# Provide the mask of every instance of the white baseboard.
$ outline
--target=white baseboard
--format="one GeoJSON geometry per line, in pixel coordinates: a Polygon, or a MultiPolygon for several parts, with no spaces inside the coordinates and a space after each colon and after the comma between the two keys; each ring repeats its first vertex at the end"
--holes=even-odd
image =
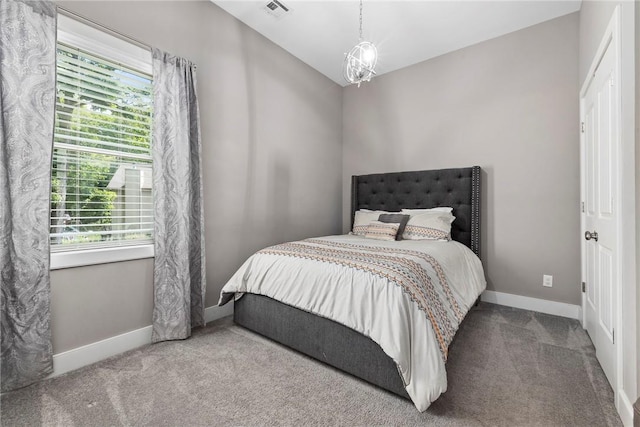
{"type": "Polygon", "coordinates": [[[234,304],[230,302],[225,305],[221,307],[217,306],[212,306],[205,309],[205,322],[207,323],[233,314],[234,304]]]}
{"type": "MultiPolygon", "coordinates": [[[[151,343],[152,326],[148,326],[54,355],[54,371],[49,377],[54,377],[139,347],[151,343]]],[[[482,301],[571,318],[580,319],[580,306],[509,294],[492,291],[485,291],[482,295],[482,301]]],[[[210,322],[233,314],[233,304],[228,304],[222,307],[212,306],[205,309],[205,322],[210,322]]]]}
{"type": "MultiPolygon", "coordinates": [[[[152,326],[147,326],[142,328],[112,337],[93,343],[53,355],[53,363],[54,371],[48,378],[55,377],[63,374],[142,346],[151,343],[152,326]]],[[[210,322],[229,315],[233,314],[233,304],[228,304],[222,307],[214,306],[205,309],[205,322],[210,322]]]]}
{"type": "Polygon", "coordinates": [[[133,349],[151,343],[152,326],[148,326],[142,328],[96,342],[53,355],[53,361],[54,372],[48,378],[54,377],[100,361],[110,357],[133,349]]]}
{"type": "Polygon", "coordinates": [[[632,427],[634,422],[633,417],[633,404],[628,397],[622,388],[618,390],[617,397],[616,408],[621,418],[622,422],[625,427],[632,427]]]}
{"type": "Polygon", "coordinates": [[[487,290],[480,296],[482,301],[511,307],[529,310],[537,312],[581,320],[581,312],[582,310],[580,306],[535,298],[505,293],[487,290]]]}

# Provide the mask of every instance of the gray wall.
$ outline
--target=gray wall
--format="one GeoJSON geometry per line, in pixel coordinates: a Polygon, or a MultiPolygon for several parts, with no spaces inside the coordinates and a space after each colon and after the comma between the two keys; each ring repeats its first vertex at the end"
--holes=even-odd
{"type": "MultiPolygon", "coordinates": [[[[580,36],[579,40],[580,84],[584,82],[615,8],[620,5],[622,23],[621,27],[622,37],[621,51],[622,65],[621,71],[622,79],[622,95],[621,106],[622,128],[621,132],[623,153],[627,153],[635,148],[635,165],[632,159],[622,158],[626,168],[635,168],[636,186],[636,205],[628,207],[636,210],[636,220],[640,215],[640,148],[637,137],[637,127],[639,123],[635,109],[637,104],[638,92],[630,89],[635,86],[638,79],[637,59],[634,55],[638,48],[632,44],[640,40],[636,7],[632,1],[584,1],[580,13],[580,36]]],[[[629,280],[622,280],[622,313],[624,328],[622,332],[623,340],[622,358],[623,384],[619,385],[624,391],[632,404],[640,393],[638,389],[640,369],[636,355],[640,353],[638,346],[640,342],[640,317],[640,297],[637,284],[629,280]]],[[[632,251],[622,250],[623,277],[629,277],[636,273],[636,283],[640,277],[637,258],[640,253],[640,224],[636,224],[636,242],[625,242],[636,249],[636,259],[627,258],[632,251]]],[[[623,229],[628,229],[627,224],[622,224],[623,229]]],[[[626,198],[622,196],[622,201],[626,204],[626,198]]]]}
{"type": "MultiPolygon", "coordinates": [[[[244,25],[208,1],[170,2],[93,2],[59,1],[61,6],[160,49],[188,58],[197,64],[198,88],[202,128],[206,229],[207,271],[207,306],[215,305],[222,285],[251,253],[260,248],[279,242],[306,237],[339,233],[341,228],[342,120],[342,88],[244,25]]],[[[56,353],[149,325],[152,311],[152,260],[145,260],[52,271],[52,323],[54,352],[56,353]]]]}
{"type": "Polygon", "coordinates": [[[130,261],[51,271],[51,305],[52,317],[51,322],[54,354],[150,325],[153,306],[153,290],[152,286],[153,268],[153,260],[130,261]]]}
{"type": "Polygon", "coordinates": [[[578,90],[578,14],[575,13],[447,54],[377,78],[359,88],[352,86],[344,89],[343,120],[344,167],[343,186],[343,231],[349,228],[349,181],[351,175],[378,172],[443,168],[479,165],[483,168],[482,233],[482,255],[490,290],[580,305],[579,177],[578,90]],[[553,288],[542,288],[543,273],[554,275],[553,288]]]}
{"type": "Polygon", "coordinates": [[[587,73],[604,34],[613,12],[620,2],[614,1],[584,1],[581,7],[580,13],[579,48],[579,83],[582,85],[586,78],[587,73]]]}

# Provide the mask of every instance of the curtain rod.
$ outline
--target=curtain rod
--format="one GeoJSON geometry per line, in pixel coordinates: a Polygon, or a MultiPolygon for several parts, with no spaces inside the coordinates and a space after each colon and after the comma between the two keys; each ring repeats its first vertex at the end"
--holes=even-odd
{"type": "Polygon", "coordinates": [[[57,6],[58,11],[62,14],[74,19],[78,20],[84,23],[100,30],[108,33],[123,40],[131,43],[137,45],[137,46],[150,51],[152,50],[151,46],[136,39],[105,26],[81,15],[59,6],[57,6]]]}

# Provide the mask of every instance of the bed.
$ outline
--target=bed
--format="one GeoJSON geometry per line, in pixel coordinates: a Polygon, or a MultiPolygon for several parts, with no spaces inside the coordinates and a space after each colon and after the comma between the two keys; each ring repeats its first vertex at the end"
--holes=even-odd
{"type": "MultiPolygon", "coordinates": [[[[480,262],[480,167],[464,168],[352,176],[351,220],[360,209],[396,212],[402,209],[425,209],[442,206],[452,206],[455,219],[451,226],[452,244],[440,244],[429,242],[390,242],[368,241],[359,236],[331,236],[277,245],[259,252],[246,262],[222,290],[220,304],[234,300],[234,320],[237,324],[394,393],[412,400],[418,409],[424,411],[446,388],[446,352],[455,330],[486,285],[480,262]],[[432,299],[440,304],[416,309],[421,304],[436,304],[399,287],[386,285],[383,292],[375,291],[373,297],[363,293],[360,281],[373,275],[379,290],[386,277],[377,270],[370,270],[369,257],[386,264],[388,256],[400,257],[392,261],[412,264],[425,261],[425,265],[437,266],[459,282],[473,282],[473,287],[463,283],[434,295],[432,299]],[[347,296],[337,293],[344,292],[338,284],[347,279],[336,279],[334,264],[320,268],[327,277],[320,279],[311,274],[319,257],[326,262],[335,263],[333,255],[346,250],[350,262],[356,263],[347,296]],[[321,297],[319,302],[309,302],[306,289],[316,289],[325,286],[327,295],[321,297]],[[441,258],[435,263],[421,254],[423,250],[437,252],[441,258]],[[359,310],[374,313],[377,320],[361,321],[359,310]],[[391,324],[408,328],[409,343],[391,324]],[[403,305],[398,294],[413,301],[411,307],[403,305]],[[443,302],[456,309],[453,315],[442,308],[443,302]],[[439,320],[428,317],[439,311],[444,311],[439,320]],[[265,264],[265,257],[271,262],[277,256],[281,257],[273,264],[265,264]],[[447,325],[451,317],[457,317],[457,324],[447,325]],[[468,267],[458,268],[455,263],[468,263],[468,267]],[[357,249],[368,255],[354,255],[357,249]],[[310,261],[307,255],[308,251],[315,254],[310,261]],[[279,262],[287,254],[287,264],[279,262]],[[280,270],[280,276],[271,276],[280,270]]],[[[438,267],[428,274],[440,275],[438,267]]],[[[443,281],[434,277],[426,282],[443,281]]],[[[384,272],[394,272],[394,266],[384,272]]]]}

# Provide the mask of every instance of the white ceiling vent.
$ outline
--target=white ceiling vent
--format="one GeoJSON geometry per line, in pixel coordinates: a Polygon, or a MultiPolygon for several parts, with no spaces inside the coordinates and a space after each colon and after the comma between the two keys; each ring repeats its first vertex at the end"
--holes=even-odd
{"type": "Polygon", "coordinates": [[[270,0],[263,8],[265,12],[277,19],[280,19],[290,14],[291,10],[288,6],[285,5],[281,2],[277,0],[270,0]]]}

